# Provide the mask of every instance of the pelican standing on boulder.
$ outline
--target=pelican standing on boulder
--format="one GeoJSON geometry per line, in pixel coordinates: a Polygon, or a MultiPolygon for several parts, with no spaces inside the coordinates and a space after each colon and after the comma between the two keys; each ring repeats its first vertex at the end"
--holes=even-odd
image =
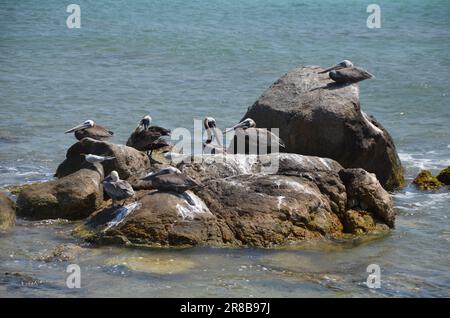
{"type": "Polygon", "coordinates": [[[140,180],[151,182],[152,187],[160,191],[164,192],[171,191],[179,193],[183,193],[189,190],[200,186],[200,184],[196,181],[190,177],[183,173],[178,169],[174,167],[170,166],[151,173],[145,177],[140,180]]]}
{"type": "Polygon", "coordinates": [[[351,84],[359,82],[368,79],[375,78],[372,74],[360,67],[355,67],[351,61],[347,60],[344,60],[336,65],[335,65],[318,73],[320,74],[329,72],[329,77],[335,82],[339,84],[351,84]]]}
{"type": "Polygon", "coordinates": [[[116,206],[116,201],[121,201],[134,196],[135,193],[131,185],[126,181],[119,178],[117,171],[112,171],[108,177],[104,179],[103,184],[105,192],[111,197],[112,201],[112,206],[116,206]]]}
{"type": "Polygon", "coordinates": [[[165,128],[157,126],[150,126],[152,119],[149,115],[145,115],[138,124],[138,126],[128,139],[126,145],[134,148],[141,151],[152,151],[170,145],[164,140],[160,137],[166,136],[170,136],[171,131],[165,128]]]}
{"type": "Polygon", "coordinates": [[[203,153],[206,154],[214,154],[225,153],[225,148],[224,150],[219,134],[218,136],[216,121],[214,118],[210,117],[206,117],[204,120],[204,127],[207,133],[207,139],[203,144],[203,153]],[[217,144],[218,145],[213,144],[214,139],[216,140],[217,144]]]}
{"type": "Polygon", "coordinates": [[[65,132],[66,134],[73,132],[77,140],[81,140],[88,137],[93,139],[102,141],[114,135],[113,131],[110,131],[105,128],[98,125],[92,120],[86,120],[85,122],[70,129],[65,132]]]}
{"type": "MultiPolygon", "coordinates": [[[[243,134],[239,134],[239,138],[248,138],[249,148],[249,152],[253,149],[257,150],[257,153],[261,153],[258,150],[264,148],[268,154],[269,146],[271,150],[271,145],[276,144],[281,147],[285,148],[285,143],[276,135],[270,131],[264,128],[257,128],[256,123],[253,119],[248,118],[229,129],[225,130],[225,134],[234,130],[235,132],[243,131],[243,134]]],[[[230,146],[233,153],[239,153],[239,149],[236,149],[236,143],[232,143],[230,146]]]]}

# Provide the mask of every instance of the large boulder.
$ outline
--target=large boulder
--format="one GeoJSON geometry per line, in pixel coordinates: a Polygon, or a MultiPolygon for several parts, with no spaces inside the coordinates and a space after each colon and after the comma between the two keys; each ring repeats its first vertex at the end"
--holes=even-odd
{"type": "Polygon", "coordinates": [[[8,232],[14,227],[15,223],[15,203],[5,194],[1,192],[0,193],[0,233],[3,233],[8,232]]]}
{"type": "Polygon", "coordinates": [[[361,109],[358,84],[348,85],[338,85],[331,81],[327,74],[317,74],[322,68],[314,66],[295,69],[284,75],[269,88],[262,95],[248,110],[243,118],[253,118],[259,127],[274,128],[279,128],[279,136],[286,144],[286,148],[281,150],[292,153],[330,158],[339,162],[344,168],[361,168],[374,173],[385,188],[391,190],[404,184],[403,169],[392,138],[383,126],[372,117],[367,116],[361,109]]]}
{"type": "Polygon", "coordinates": [[[81,169],[74,173],[63,178],[42,183],[37,183],[24,187],[18,196],[17,201],[17,214],[30,219],[52,219],[61,218],[74,220],[85,218],[102,206],[103,202],[103,188],[101,183],[104,177],[103,169],[100,164],[85,164],[81,169]]]}
{"type": "Polygon", "coordinates": [[[90,138],[84,138],[69,148],[66,155],[66,159],[61,163],[57,169],[55,176],[59,178],[66,176],[80,170],[85,162],[84,156],[80,154],[91,154],[116,157],[114,158],[116,159],[103,162],[102,164],[104,168],[105,175],[109,175],[111,171],[116,170],[122,179],[127,179],[136,173],[137,173],[150,167],[150,160],[146,154],[128,146],[95,140],[90,138]]]}
{"type": "Polygon", "coordinates": [[[136,202],[123,207],[102,209],[91,216],[75,233],[93,243],[111,243],[168,246],[193,245],[236,246],[256,246],[265,247],[295,243],[305,239],[322,238],[340,238],[347,234],[375,233],[386,232],[394,220],[385,216],[393,214],[391,198],[378,182],[371,178],[355,177],[356,181],[342,180],[339,171],[346,171],[335,160],[284,153],[260,156],[228,155],[203,156],[198,162],[182,163],[178,165],[182,171],[203,184],[198,190],[182,194],[145,190],[139,191],[135,198],[136,202]],[[355,185],[364,189],[357,193],[355,185]],[[349,203],[347,198],[348,194],[353,200],[349,203]]]}

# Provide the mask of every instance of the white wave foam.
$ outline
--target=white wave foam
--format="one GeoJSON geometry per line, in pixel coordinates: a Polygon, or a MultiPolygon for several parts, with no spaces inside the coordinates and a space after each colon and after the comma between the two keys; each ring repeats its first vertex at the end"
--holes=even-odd
{"type": "Polygon", "coordinates": [[[408,167],[413,167],[421,170],[425,170],[436,169],[436,170],[446,168],[444,167],[450,166],[450,160],[448,159],[426,158],[422,158],[423,154],[400,153],[399,152],[399,156],[403,164],[408,167]]]}

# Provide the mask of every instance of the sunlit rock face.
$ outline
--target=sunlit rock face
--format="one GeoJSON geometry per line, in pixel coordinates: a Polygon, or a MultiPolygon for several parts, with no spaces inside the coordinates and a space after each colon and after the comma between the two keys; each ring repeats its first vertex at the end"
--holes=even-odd
{"type": "Polygon", "coordinates": [[[15,203],[5,194],[1,192],[0,193],[0,234],[2,233],[6,233],[11,231],[15,224],[15,203]]]}
{"type": "Polygon", "coordinates": [[[385,189],[392,190],[404,184],[403,169],[393,141],[386,129],[372,117],[364,113],[361,109],[358,84],[344,85],[338,85],[331,80],[327,73],[318,74],[322,69],[316,66],[296,68],[284,75],[268,88],[262,95],[248,110],[242,118],[251,118],[256,122],[258,127],[273,128],[279,128],[279,137],[286,143],[286,148],[280,148],[281,151],[334,159],[346,168],[362,168],[375,174],[385,189]]]}
{"type": "Polygon", "coordinates": [[[293,244],[307,239],[340,238],[347,234],[356,234],[384,232],[393,226],[393,219],[385,217],[393,213],[391,198],[372,174],[357,174],[345,169],[334,160],[293,154],[281,153],[262,156],[225,155],[194,157],[191,163],[178,163],[178,168],[202,184],[199,188],[182,194],[152,190],[141,190],[136,194],[135,201],[124,206],[99,210],[77,229],[76,234],[95,244],[114,244],[164,246],[208,245],[213,246],[249,246],[268,247],[293,244]],[[370,192],[371,199],[364,198],[370,192]],[[363,189],[358,192],[355,187],[363,189]],[[350,194],[352,201],[347,200],[350,194]]]}
{"type": "Polygon", "coordinates": [[[118,172],[121,179],[127,179],[137,173],[150,167],[150,160],[146,154],[131,147],[119,144],[115,144],[108,142],[95,140],[90,138],[85,138],[70,147],[67,152],[66,158],[58,167],[55,176],[59,178],[69,175],[83,168],[86,163],[85,158],[82,154],[91,154],[105,156],[111,156],[115,158],[114,160],[103,161],[102,165],[104,169],[105,175],[108,175],[114,170],[118,172]]]}
{"type": "Polygon", "coordinates": [[[50,181],[42,183],[37,183],[25,186],[18,196],[17,201],[17,214],[23,217],[36,220],[61,218],[74,220],[85,218],[98,209],[103,205],[103,192],[102,181],[104,177],[103,168],[99,163],[94,164],[83,164],[83,168],[74,173],[60,179],[50,181]]]}

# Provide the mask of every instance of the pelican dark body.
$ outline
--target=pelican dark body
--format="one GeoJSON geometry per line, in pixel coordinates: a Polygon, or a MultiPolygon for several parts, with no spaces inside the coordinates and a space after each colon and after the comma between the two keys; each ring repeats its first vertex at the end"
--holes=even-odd
{"type": "Polygon", "coordinates": [[[138,127],[136,129],[130,136],[127,141],[126,145],[134,148],[141,151],[151,151],[169,145],[165,140],[159,138],[165,136],[170,136],[171,131],[165,128],[157,126],[150,126],[151,120],[151,116],[145,116],[140,122],[138,127]]]}
{"type": "Polygon", "coordinates": [[[332,80],[339,84],[355,83],[368,79],[373,78],[373,75],[361,68],[357,67],[351,67],[349,68],[342,68],[344,69],[330,71],[329,76],[332,80]]]}

